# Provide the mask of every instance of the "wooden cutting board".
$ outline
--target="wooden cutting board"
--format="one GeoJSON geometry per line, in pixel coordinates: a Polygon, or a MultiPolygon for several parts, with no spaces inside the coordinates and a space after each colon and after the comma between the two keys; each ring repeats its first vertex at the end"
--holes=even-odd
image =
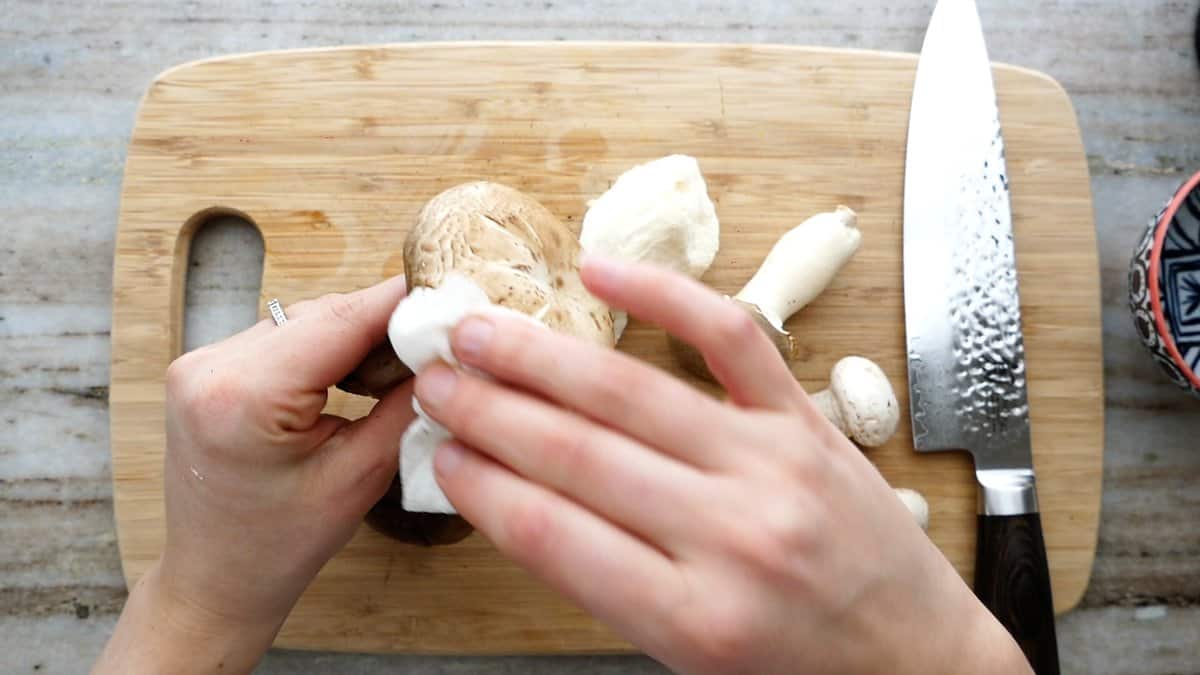
{"type": "MultiPolygon", "coordinates": [[[[405,45],[264,53],[187,64],[162,74],[147,91],[129,147],[115,262],[111,408],[115,509],[124,571],[131,584],[159,554],[164,537],[162,482],[164,368],[180,352],[183,293],[190,235],[212,214],[238,212],[258,226],[266,243],[262,295],[291,303],[332,291],[350,291],[402,272],[401,244],[418,208],[439,191],[463,181],[491,178],[529,192],[576,230],[587,204],[632,164],[680,152],[697,156],[722,223],[720,253],[704,281],[730,295],[748,279],[778,235],[816,212],[844,204],[857,210],[865,244],[828,291],[789,323],[806,350],[793,370],[806,387],[821,388],[835,360],[856,352],[878,361],[890,376],[907,412],[901,257],[901,202],[907,120],[915,55],[773,46],[554,43],[405,45]]],[[[1062,89],[1044,74],[998,65],[995,72],[1007,147],[1025,325],[1035,458],[1056,607],[1062,612],[1077,604],[1087,584],[1097,536],[1103,442],[1103,395],[1098,264],[1086,162],[1071,104],[1062,89]]],[[[629,645],[505,560],[478,534],[453,547],[423,549],[395,543],[364,527],[304,595],[278,637],[279,646],[344,650],[478,653],[622,651],[629,645]]],[[[905,415],[897,437],[869,455],[893,485],[920,489],[931,503],[933,540],[969,581],[973,571],[976,490],[966,454],[916,455],[905,415]]],[[[634,323],[620,348],[676,373],[660,332],[634,323]]],[[[330,399],[330,411],[354,417],[367,411],[368,401],[337,393],[330,399]]]]}

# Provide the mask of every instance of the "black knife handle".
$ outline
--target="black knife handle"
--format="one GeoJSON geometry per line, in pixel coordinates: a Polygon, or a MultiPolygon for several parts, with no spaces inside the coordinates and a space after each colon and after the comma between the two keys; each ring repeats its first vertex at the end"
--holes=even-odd
{"type": "Polygon", "coordinates": [[[978,598],[1012,634],[1038,675],[1059,675],[1058,650],[1049,572],[1040,517],[1038,512],[1018,515],[978,515],[978,533],[974,589],[978,598]]]}

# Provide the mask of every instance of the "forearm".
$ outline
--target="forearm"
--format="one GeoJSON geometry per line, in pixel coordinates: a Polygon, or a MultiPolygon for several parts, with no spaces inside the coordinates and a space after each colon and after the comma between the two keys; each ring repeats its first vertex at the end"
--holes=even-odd
{"type": "Polygon", "coordinates": [[[978,599],[970,588],[944,558],[939,558],[931,571],[932,577],[920,585],[933,590],[916,599],[906,593],[896,596],[887,596],[876,602],[874,611],[860,611],[857,616],[869,623],[862,631],[874,637],[868,641],[875,649],[865,651],[866,662],[858,664],[857,672],[889,672],[898,675],[956,675],[963,672],[981,675],[1033,675],[1030,667],[1016,642],[1004,627],[978,599]]]}
{"type": "Polygon", "coordinates": [[[279,626],[235,626],[187,605],[171,595],[160,574],[161,568],[157,563],[138,582],[130,594],[113,635],[93,670],[94,675],[172,672],[181,674],[202,673],[250,673],[271,644],[279,626]]]}

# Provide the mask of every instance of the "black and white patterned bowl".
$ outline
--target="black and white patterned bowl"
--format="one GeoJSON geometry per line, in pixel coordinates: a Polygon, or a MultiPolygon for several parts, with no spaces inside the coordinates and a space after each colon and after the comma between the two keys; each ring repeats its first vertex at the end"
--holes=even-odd
{"type": "Polygon", "coordinates": [[[1171,380],[1200,398],[1200,172],[1183,183],[1150,223],[1133,256],[1129,277],[1129,298],[1135,326],[1142,341],[1171,380]]]}

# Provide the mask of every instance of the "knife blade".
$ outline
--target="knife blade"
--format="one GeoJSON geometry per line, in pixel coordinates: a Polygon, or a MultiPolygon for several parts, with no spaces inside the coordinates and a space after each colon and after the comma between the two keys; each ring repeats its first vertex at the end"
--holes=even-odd
{"type": "Polygon", "coordinates": [[[1059,673],[1051,587],[1038,507],[1032,452],[1018,283],[1003,138],[989,60],[975,0],[938,0],[927,29],[914,81],[907,140],[903,216],[903,265],[910,410],[915,448],[921,452],[964,450],[973,455],[980,496],[974,588],[977,595],[1012,634],[1038,673],[1059,673]]]}

